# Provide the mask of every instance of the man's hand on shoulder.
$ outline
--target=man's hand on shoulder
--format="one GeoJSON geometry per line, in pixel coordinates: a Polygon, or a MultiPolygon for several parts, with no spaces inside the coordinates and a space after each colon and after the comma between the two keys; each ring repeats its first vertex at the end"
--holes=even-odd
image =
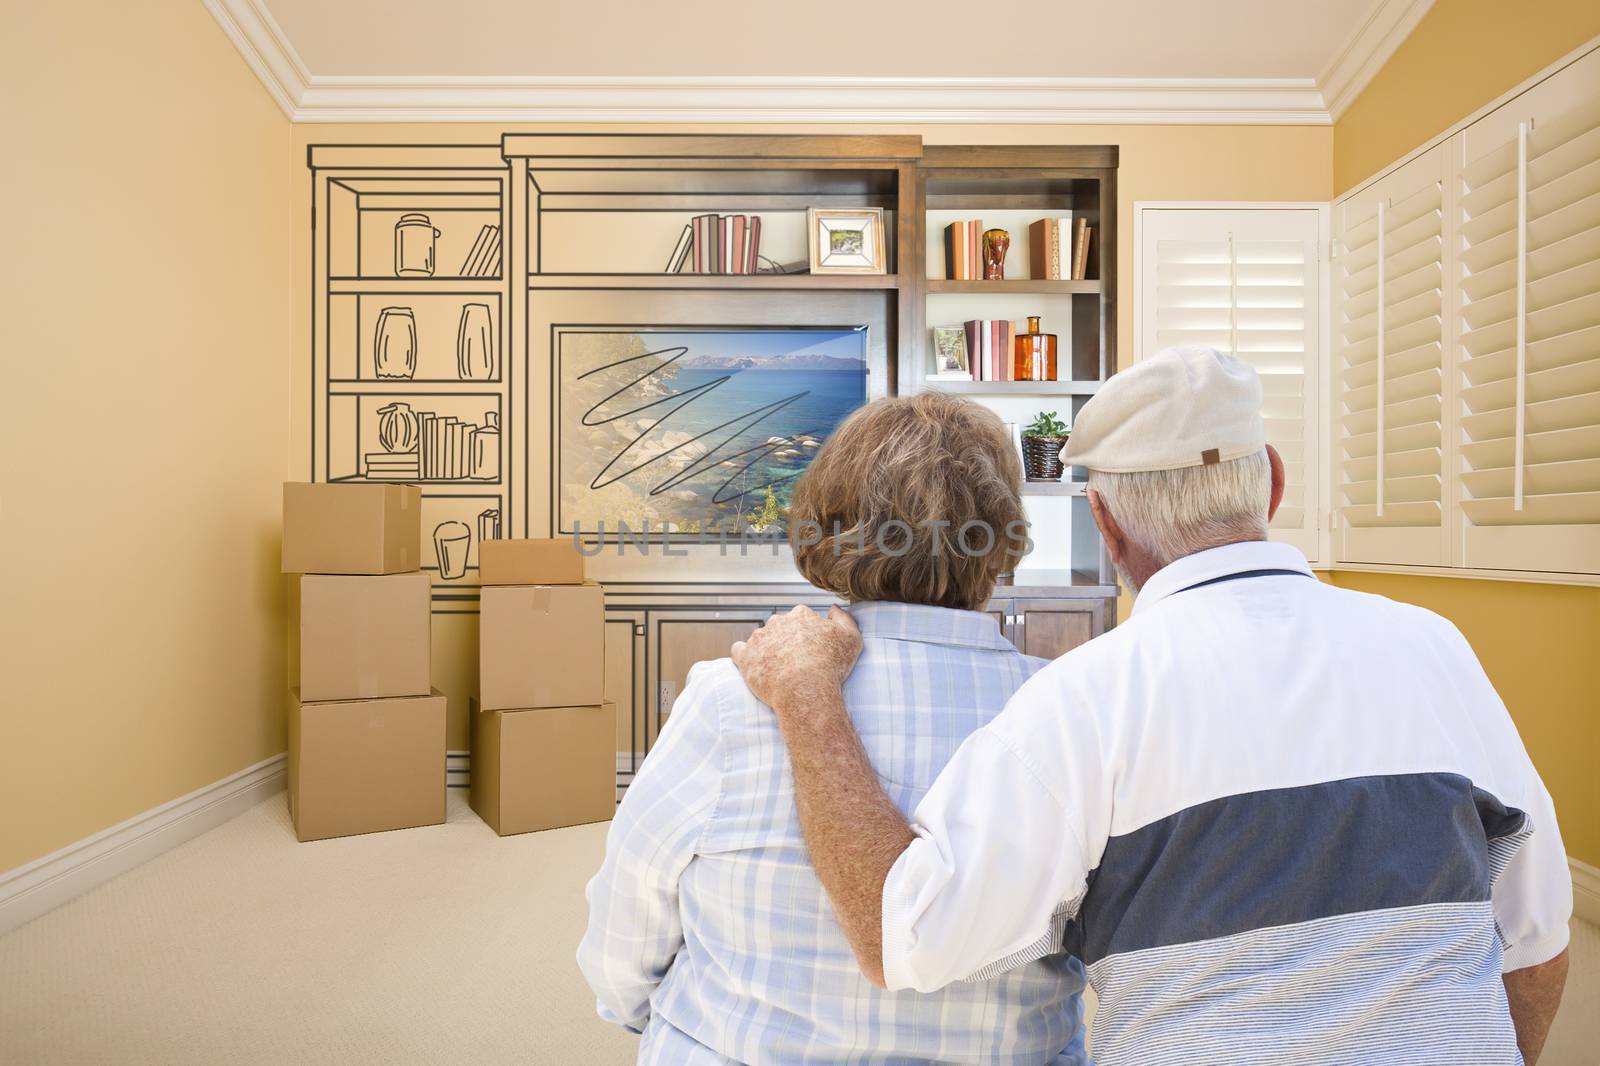
{"type": "Polygon", "coordinates": [[[773,616],[747,640],[733,644],[730,655],[753,694],[773,708],[785,725],[790,717],[806,714],[809,709],[836,703],[838,694],[853,668],[863,646],[859,631],[849,614],[835,605],[824,618],[805,606],[797,606],[787,613],[773,616]]]}

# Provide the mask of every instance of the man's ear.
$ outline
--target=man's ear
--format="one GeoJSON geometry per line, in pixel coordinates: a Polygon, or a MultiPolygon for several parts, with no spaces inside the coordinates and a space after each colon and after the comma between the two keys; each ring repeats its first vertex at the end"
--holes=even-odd
{"type": "Polygon", "coordinates": [[[1282,501],[1285,492],[1286,476],[1284,464],[1279,452],[1269,443],[1266,447],[1271,471],[1271,485],[1268,516],[1269,521],[1274,517],[1282,501]]]}
{"type": "Polygon", "coordinates": [[[1114,564],[1121,563],[1124,557],[1126,545],[1125,535],[1098,492],[1091,488],[1086,492],[1093,517],[1100,531],[1108,553],[1114,564]]]}

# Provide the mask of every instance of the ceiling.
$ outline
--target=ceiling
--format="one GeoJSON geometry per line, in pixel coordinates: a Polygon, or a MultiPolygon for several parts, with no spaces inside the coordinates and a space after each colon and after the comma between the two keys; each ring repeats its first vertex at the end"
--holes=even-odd
{"type": "Polygon", "coordinates": [[[554,4],[543,0],[203,0],[291,115],[300,120],[368,118],[640,119],[928,121],[1329,121],[1425,13],[1431,0],[908,0],[670,0],[554,4]]]}
{"type": "Polygon", "coordinates": [[[870,76],[1314,78],[1365,17],[1372,0],[1075,0],[833,0],[787,3],[770,0],[692,0],[568,3],[508,0],[264,0],[312,75],[870,76]]]}

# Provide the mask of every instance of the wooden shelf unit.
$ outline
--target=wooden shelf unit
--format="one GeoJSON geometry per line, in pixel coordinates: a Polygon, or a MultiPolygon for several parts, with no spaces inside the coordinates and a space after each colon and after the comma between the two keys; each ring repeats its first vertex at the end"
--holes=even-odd
{"type": "MultiPolygon", "coordinates": [[[[923,269],[919,293],[922,319],[903,379],[915,389],[963,395],[994,409],[1007,421],[1021,426],[1042,411],[1055,411],[1075,420],[1078,411],[1116,368],[1116,187],[1118,152],[1114,146],[927,146],[918,167],[923,269]],[[1029,257],[1019,251],[1029,222],[1042,217],[1084,217],[1093,229],[1085,280],[1052,280],[1011,275],[1001,280],[952,280],[929,276],[942,261],[943,228],[931,220],[936,213],[939,218],[1002,218],[1011,236],[1013,254],[1006,269],[1026,272],[1029,257]],[[1026,314],[1041,314],[1044,331],[1058,334],[1058,380],[1048,382],[932,380],[932,326],[955,326],[971,318],[1005,318],[1018,321],[1026,314]]],[[[1025,482],[1022,494],[1054,524],[1065,514],[1070,530],[1070,567],[1077,580],[1087,575],[1115,597],[1115,580],[1080,482],[1025,482]]]]}
{"type": "MultiPolygon", "coordinates": [[[[670,326],[870,324],[870,396],[940,391],[967,396],[1015,421],[1030,397],[1074,414],[1115,365],[1115,148],[1073,146],[923,146],[919,137],[897,135],[505,134],[497,145],[312,145],[306,157],[312,180],[313,267],[309,476],[316,480],[361,480],[375,444],[376,411],[394,402],[479,425],[498,424],[500,457],[496,479],[430,479],[424,494],[425,521],[470,520],[483,508],[500,510],[503,536],[548,535],[553,525],[551,332],[565,324],[624,323],[670,326]],[[745,275],[663,273],[664,260],[687,220],[703,212],[762,214],[762,250],[785,265],[804,264],[807,208],[877,206],[885,213],[887,273],[874,275],[767,272],[745,275]],[[952,281],[928,276],[929,210],[1040,216],[1067,211],[1087,216],[1099,231],[1087,280],[952,281]],[[1060,382],[928,381],[930,308],[946,300],[965,317],[1017,317],[1035,297],[1048,313],[1046,328],[1070,311],[1071,327],[1060,329],[1060,382]],[[375,377],[372,318],[390,305],[414,309],[423,352],[411,380],[375,377]],[[468,302],[491,307],[497,363],[487,381],[456,380],[454,321],[468,302]],[[435,277],[395,276],[392,227],[401,214],[421,211],[443,231],[435,277]],[[500,226],[501,262],[495,277],[460,276],[470,238],[483,223],[500,226]]],[[[1061,572],[1090,573],[1113,593],[1095,537],[1092,553],[1075,551],[1061,572]]],[[[1076,512],[1082,500],[1070,488],[1034,486],[1028,496],[1071,496],[1071,523],[1075,544],[1094,531],[1076,512]]]]}
{"type": "Polygon", "coordinates": [[[999,280],[972,280],[928,279],[926,283],[926,291],[931,294],[944,294],[949,293],[983,295],[1006,294],[1059,295],[1094,294],[1101,292],[1100,280],[1044,280],[1008,278],[999,280]]]}

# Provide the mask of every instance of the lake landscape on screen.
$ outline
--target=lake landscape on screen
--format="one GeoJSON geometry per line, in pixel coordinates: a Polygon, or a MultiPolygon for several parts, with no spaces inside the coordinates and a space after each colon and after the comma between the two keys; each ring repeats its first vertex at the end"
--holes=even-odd
{"type": "Polygon", "coordinates": [[[785,530],[794,484],[833,430],[867,399],[867,329],[859,328],[687,329],[561,329],[556,336],[559,443],[557,458],[558,526],[563,533],[645,529],[684,537],[768,534],[785,530]]]}

